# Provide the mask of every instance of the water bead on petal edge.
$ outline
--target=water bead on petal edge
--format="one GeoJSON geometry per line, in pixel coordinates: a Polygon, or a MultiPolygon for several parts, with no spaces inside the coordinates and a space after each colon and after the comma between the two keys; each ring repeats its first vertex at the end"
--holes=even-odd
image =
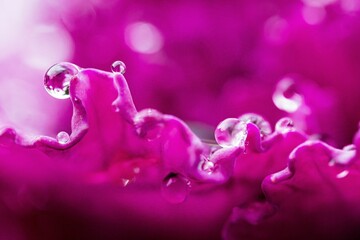
{"type": "Polygon", "coordinates": [[[126,70],[126,66],[124,62],[120,61],[116,61],[112,64],[111,69],[113,73],[117,73],[124,74],[126,70]]]}
{"type": "Polygon", "coordinates": [[[286,117],[281,119],[276,123],[275,130],[280,133],[285,133],[293,130],[294,128],[294,124],[292,120],[292,119],[286,117]]]}
{"type": "Polygon", "coordinates": [[[67,143],[70,139],[70,137],[68,133],[63,131],[62,131],[58,133],[56,139],[57,137],[57,141],[62,144],[63,144],[67,143]]]}
{"type": "Polygon", "coordinates": [[[79,71],[79,67],[74,64],[65,62],[61,63],[59,63],[54,65],[48,69],[44,77],[44,86],[47,92],[53,97],[59,99],[66,99],[70,97],[69,90],[70,85],[70,81],[77,75],[79,71]]]}
{"type": "Polygon", "coordinates": [[[263,137],[270,134],[272,131],[272,129],[270,123],[267,121],[261,116],[257,114],[253,113],[248,113],[240,116],[239,119],[241,122],[248,123],[252,123],[256,125],[259,128],[261,136],[263,137]]]}

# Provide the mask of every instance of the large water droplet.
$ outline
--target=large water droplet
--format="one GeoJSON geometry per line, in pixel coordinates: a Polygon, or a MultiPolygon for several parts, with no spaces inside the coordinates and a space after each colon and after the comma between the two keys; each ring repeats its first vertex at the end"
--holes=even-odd
{"type": "Polygon", "coordinates": [[[242,123],[238,118],[230,118],[223,120],[217,127],[215,131],[215,138],[218,144],[222,147],[230,147],[243,145],[247,135],[246,125],[243,121],[242,123]]]}
{"type": "Polygon", "coordinates": [[[46,90],[49,94],[55,98],[60,99],[65,99],[70,97],[69,93],[70,81],[78,74],[79,70],[78,66],[75,65],[71,63],[64,62],[51,66],[47,71],[44,78],[44,85],[46,90]]]}
{"type": "Polygon", "coordinates": [[[62,131],[58,133],[56,139],[57,137],[58,142],[62,144],[66,144],[70,139],[70,137],[68,133],[63,131],[62,131]]]}
{"type": "Polygon", "coordinates": [[[117,73],[124,74],[126,70],[126,66],[124,62],[120,61],[116,61],[112,64],[111,69],[113,73],[117,73]]]}
{"type": "Polygon", "coordinates": [[[287,77],[280,80],[280,81],[277,85],[276,89],[273,95],[273,101],[276,106],[280,109],[289,113],[293,113],[293,112],[297,111],[303,102],[303,96],[298,93],[296,85],[293,79],[287,77]]]}
{"type": "Polygon", "coordinates": [[[261,136],[263,137],[270,134],[272,131],[270,123],[264,119],[264,118],[257,114],[253,113],[248,113],[240,116],[239,119],[241,122],[248,123],[252,123],[256,125],[259,128],[261,136]]]}
{"type": "Polygon", "coordinates": [[[283,134],[293,130],[294,128],[294,124],[292,120],[292,119],[286,117],[281,119],[276,123],[275,130],[278,132],[283,134]]]}
{"type": "Polygon", "coordinates": [[[169,173],[164,179],[162,183],[161,189],[162,191],[162,196],[169,202],[174,204],[178,204],[184,202],[190,192],[191,186],[191,184],[189,180],[184,176],[180,174],[174,173],[169,173]]]}

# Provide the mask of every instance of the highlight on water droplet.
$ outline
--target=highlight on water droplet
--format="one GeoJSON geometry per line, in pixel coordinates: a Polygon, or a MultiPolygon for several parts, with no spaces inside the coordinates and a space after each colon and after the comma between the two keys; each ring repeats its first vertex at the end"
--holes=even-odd
{"type": "Polygon", "coordinates": [[[70,138],[69,134],[66,132],[62,131],[58,133],[56,137],[57,141],[61,144],[67,144],[65,143],[69,142],[70,138]]]}
{"type": "Polygon", "coordinates": [[[182,175],[178,173],[176,173],[170,172],[164,179],[161,186],[162,197],[170,203],[177,204],[184,202],[189,194],[191,189],[191,183],[189,179],[182,175]]]}
{"type": "Polygon", "coordinates": [[[44,77],[44,86],[46,90],[49,94],[55,98],[60,99],[66,99],[70,97],[69,89],[71,80],[77,75],[79,71],[79,67],[74,64],[66,62],[62,62],[64,63],[59,63],[54,65],[48,69],[44,77]]]}
{"type": "Polygon", "coordinates": [[[276,131],[283,134],[293,130],[294,128],[294,124],[291,118],[286,117],[281,119],[276,123],[275,128],[276,131]]]}
{"type": "Polygon", "coordinates": [[[279,109],[287,112],[290,113],[296,112],[302,104],[303,102],[303,96],[298,93],[296,84],[295,83],[293,79],[289,77],[284,78],[278,82],[277,86],[272,98],[274,103],[279,109]]]}
{"type": "Polygon", "coordinates": [[[246,124],[238,119],[239,118],[228,118],[224,120],[217,126],[217,127],[215,131],[215,139],[218,144],[222,147],[224,147],[243,146],[247,135],[246,124]]]}
{"type": "Polygon", "coordinates": [[[113,62],[113,63],[111,67],[111,69],[113,73],[117,73],[124,74],[126,70],[126,66],[124,62],[120,61],[117,61],[113,62]]]}

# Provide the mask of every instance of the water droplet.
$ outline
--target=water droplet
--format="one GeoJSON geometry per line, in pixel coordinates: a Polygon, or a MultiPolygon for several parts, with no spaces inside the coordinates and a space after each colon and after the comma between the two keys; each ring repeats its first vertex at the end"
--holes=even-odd
{"type": "Polygon", "coordinates": [[[252,123],[256,125],[259,128],[261,136],[263,137],[270,134],[272,131],[271,126],[268,121],[267,122],[264,118],[257,114],[253,113],[248,113],[240,116],[239,119],[241,122],[248,123],[252,123]]]}
{"type": "Polygon", "coordinates": [[[69,93],[70,81],[78,74],[79,70],[78,66],[75,65],[71,63],[64,62],[51,66],[47,71],[44,78],[44,85],[46,90],[49,94],[55,98],[60,99],[65,99],[70,97],[69,93]]]}
{"type": "Polygon", "coordinates": [[[218,144],[222,147],[244,146],[243,145],[247,135],[246,124],[238,119],[236,118],[230,118],[223,120],[217,127],[215,131],[215,138],[218,144]]]}
{"type": "Polygon", "coordinates": [[[113,73],[117,73],[124,74],[126,70],[126,66],[124,62],[120,61],[116,61],[112,64],[111,69],[113,73]]]}
{"type": "Polygon", "coordinates": [[[288,77],[286,77],[279,81],[279,82],[273,95],[273,101],[276,106],[277,107],[282,110],[287,112],[290,113],[296,112],[302,104],[303,102],[303,96],[298,93],[296,84],[295,84],[294,80],[288,77]]]}
{"type": "Polygon", "coordinates": [[[117,104],[113,104],[112,107],[113,111],[116,112],[120,112],[120,108],[117,104]]]}
{"type": "Polygon", "coordinates": [[[213,173],[215,169],[215,164],[209,160],[208,159],[204,159],[201,163],[200,161],[201,170],[209,174],[213,173]]]}
{"type": "Polygon", "coordinates": [[[134,122],[136,131],[140,137],[144,138],[150,141],[156,139],[160,137],[163,129],[164,128],[164,124],[162,121],[162,114],[159,112],[153,109],[145,109],[139,112],[138,112],[134,119],[134,122]]]}
{"type": "Polygon", "coordinates": [[[293,130],[294,128],[294,124],[292,120],[292,119],[286,117],[281,119],[277,122],[275,127],[276,131],[283,134],[293,130]]]}
{"type": "Polygon", "coordinates": [[[66,144],[70,139],[70,137],[68,133],[63,131],[62,131],[58,133],[56,139],[57,137],[57,141],[62,144],[66,144]]]}
{"type": "Polygon", "coordinates": [[[189,180],[184,176],[180,174],[174,173],[169,173],[164,179],[162,183],[161,189],[162,191],[162,196],[169,202],[174,204],[178,204],[184,202],[190,192],[191,186],[191,184],[189,180]]]}

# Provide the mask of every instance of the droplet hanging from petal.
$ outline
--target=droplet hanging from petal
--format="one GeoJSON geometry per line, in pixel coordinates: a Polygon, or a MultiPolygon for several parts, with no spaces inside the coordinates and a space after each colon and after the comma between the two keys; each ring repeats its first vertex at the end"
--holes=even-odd
{"type": "Polygon", "coordinates": [[[161,189],[162,191],[162,196],[169,202],[174,204],[178,204],[184,202],[190,192],[191,187],[191,183],[189,179],[182,175],[177,173],[169,173],[164,179],[162,183],[161,189]]]}

